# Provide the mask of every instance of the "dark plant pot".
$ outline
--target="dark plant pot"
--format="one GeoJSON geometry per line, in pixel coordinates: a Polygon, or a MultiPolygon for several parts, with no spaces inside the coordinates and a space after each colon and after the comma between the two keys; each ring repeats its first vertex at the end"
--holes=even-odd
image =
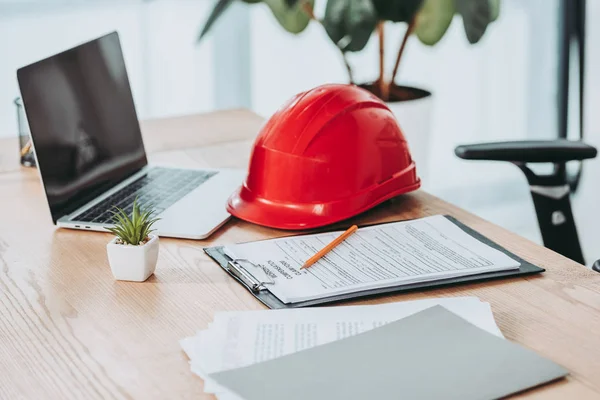
{"type": "MultiPolygon", "coordinates": [[[[390,88],[389,99],[385,100],[388,103],[402,102],[416,100],[427,98],[432,96],[431,92],[423,89],[407,86],[393,84],[390,88]]],[[[382,98],[378,85],[372,82],[372,83],[359,84],[358,86],[368,91],[378,97],[382,98]]]]}
{"type": "MultiPolygon", "coordinates": [[[[390,89],[389,99],[386,103],[395,116],[405,136],[410,148],[411,154],[417,165],[417,172],[422,180],[424,186],[427,187],[429,171],[431,132],[432,98],[431,92],[423,89],[407,86],[402,86],[394,84],[390,89]]],[[[358,86],[368,91],[381,98],[379,86],[374,83],[358,84],[358,86]]]]}

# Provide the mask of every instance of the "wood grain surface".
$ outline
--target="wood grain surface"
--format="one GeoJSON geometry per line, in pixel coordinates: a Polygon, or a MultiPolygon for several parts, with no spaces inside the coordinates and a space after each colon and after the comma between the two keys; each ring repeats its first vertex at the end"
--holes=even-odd
{"type": "MultiPolygon", "coordinates": [[[[16,139],[0,140],[0,399],[102,399],[192,399],[213,398],[202,393],[202,380],[193,375],[177,341],[206,327],[216,311],[260,309],[262,305],[228,276],[202,252],[202,248],[208,245],[280,236],[288,233],[232,220],[207,241],[162,239],[157,271],[146,283],[117,282],[113,279],[107,262],[105,245],[111,239],[108,234],[57,229],[52,224],[37,170],[18,167],[16,139]]],[[[437,214],[449,214],[529,261],[547,269],[543,275],[377,298],[351,304],[369,304],[446,296],[476,296],[491,303],[498,324],[505,336],[555,361],[571,371],[570,378],[519,395],[528,398],[553,399],[575,399],[600,398],[600,380],[596,375],[600,370],[600,275],[559,255],[419,190],[392,200],[347,223],[361,224],[414,218],[437,214]]],[[[143,130],[150,161],[182,166],[246,167],[253,138],[263,121],[248,111],[229,111],[144,122],[143,130]]]]}

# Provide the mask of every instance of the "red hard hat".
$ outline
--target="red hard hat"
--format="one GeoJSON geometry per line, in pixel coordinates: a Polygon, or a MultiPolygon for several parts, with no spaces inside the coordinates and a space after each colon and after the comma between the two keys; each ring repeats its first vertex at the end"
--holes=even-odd
{"type": "Polygon", "coordinates": [[[305,229],[323,226],[357,215],[392,197],[418,189],[420,182],[405,139],[394,116],[385,103],[367,91],[352,85],[331,84],[318,87],[297,95],[280,108],[263,126],[255,142],[245,183],[230,196],[227,209],[234,216],[256,224],[283,229],[305,229]]]}

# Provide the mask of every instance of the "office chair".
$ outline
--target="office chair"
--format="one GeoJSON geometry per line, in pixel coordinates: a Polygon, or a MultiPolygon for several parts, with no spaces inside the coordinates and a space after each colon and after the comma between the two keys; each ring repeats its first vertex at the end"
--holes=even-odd
{"type": "MultiPolygon", "coordinates": [[[[583,264],[584,260],[570,204],[570,192],[576,192],[581,175],[583,160],[596,157],[597,152],[595,148],[583,143],[584,79],[585,75],[586,33],[585,25],[586,17],[586,0],[561,0],[559,4],[558,83],[558,136],[559,140],[502,142],[461,146],[455,149],[456,155],[463,159],[507,161],[516,165],[524,172],[529,183],[541,233],[545,246],[575,261],[583,264]],[[566,141],[568,130],[570,74],[572,43],[577,43],[578,63],[579,141],[566,141]],[[547,175],[537,175],[526,165],[530,163],[552,163],[554,167],[553,172],[547,175]],[[567,175],[566,162],[575,160],[580,162],[576,174],[572,176],[567,175]]],[[[600,259],[592,266],[595,271],[600,272],[600,259]]]]}
{"type": "MultiPolygon", "coordinates": [[[[563,139],[555,140],[525,141],[515,141],[475,144],[458,146],[455,150],[456,155],[462,159],[476,160],[504,161],[513,163],[523,171],[529,183],[532,196],[544,245],[549,248],[577,262],[584,264],[584,260],[571,208],[570,199],[571,188],[567,179],[566,162],[571,161],[581,161],[596,157],[597,152],[595,148],[580,141],[571,141],[563,139]],[[554,165],[553,172],[547,175],[539,175],[535,173],[527,166],[532,163],[550,163],[554,165]]],[[[600,260],[595,263],[593,269],[600,272],[600,260]]]]}

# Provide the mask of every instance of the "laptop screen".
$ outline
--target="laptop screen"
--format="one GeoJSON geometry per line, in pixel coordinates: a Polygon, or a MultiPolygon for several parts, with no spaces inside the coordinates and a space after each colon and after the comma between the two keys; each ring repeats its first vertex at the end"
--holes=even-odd
{"type": "Polygon", "coordinates": [[[116,32],[22,68],[17,73],[21,94],[25,108],[39,168],[54,222],[62,216],[74,211],[96,196],[146,165],[147,161],[119,39],[116,32]]]}

